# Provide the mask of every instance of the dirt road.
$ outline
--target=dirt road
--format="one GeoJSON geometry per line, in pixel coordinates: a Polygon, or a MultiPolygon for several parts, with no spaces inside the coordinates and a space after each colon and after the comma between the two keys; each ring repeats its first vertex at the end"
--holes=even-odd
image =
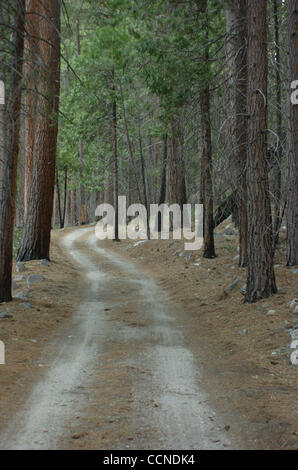
{"type": "Polygon", "coordinates": [[[185,341],[183,334],[183,325],[178,322],[175,315],[175,307],[162,289],[152,280],[140,272],[136,266],[102,248],[96,238],[92,227],[69,232],[62,241],[66,256],[71,256],[81,274],[79,289],[81,301],[73,313],[73,317],[67,328],[63,328],[52,343],[47,346],[44,355],[49,364],[48,371],[41,381],[34,385],[25,405],[15,416],[5,432],[0,437],[0,449],[108,448],[113,449],[135,448],[140,449],[222,449],[231,445],[220,421],[208,403],[208,398],[200,386],[200,369],[185,341]]]}

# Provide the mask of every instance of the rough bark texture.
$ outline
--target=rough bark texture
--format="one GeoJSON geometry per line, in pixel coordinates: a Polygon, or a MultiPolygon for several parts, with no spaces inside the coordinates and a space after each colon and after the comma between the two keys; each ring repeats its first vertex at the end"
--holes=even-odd
{"type": "Polygon", "coordinates": [[[275,80],[276,102],[276,131],[278,138],[277,146],[274,157],[273,168],[273,182],[272,186],[273,202],[273,211],[274,215],[273,226],[273,247],[274,251],[278,242],[280,225],[281,225],[281,182],[282,150],[281,140],[282,138],[282,112],[281,107],[282,103],[281,98],[281,75],[280,52],[279,27],[279,4],[278,0],[274,0],[273,6],[274,18],[275,42],[275,80]]]}
{"type": "Polygon", "coordinates": [[[210,93],[207,85],[200,93],[201,122],[202,136],[202,159],[201,163],[202,179],[202,196],[204,208],[203,207],[204,221],[204,246],[203,257],[208,258],[215,258],[214,232],[213,209],[213,198],[212,175],[212,153],[211,134],[210,111],[210,93]]]}
{"type": "Polygon", "coordinates": [[[272,226],[269,190],[267,156],[267,80],[268,68],[266,43],[267,39],[266,0],[248,0],[248,85],[249,133],[247,171],[247,199],[248,221],[248,267],[246,301],[251,302],[272,295],[277,291],[273,266],[272,233],[272,226]]]}
{"type": "Polygon", "coordinates": [[[287,115],[287,143],[288,147],[287,152],[287,266],[297,265],[298,261],[298,165],[297,161],[298,157],[298,105],[291,102],[290,97],[293,90],[291,90],[291,84],[294,80],[298,80],[298,9],[297,0],[288,0],[288,81],[289,85],[288,92],[287,115]]]}
{"type": "Polygon", "coordinates": [[[18,0],[16,3],[16,11],[15,32],[14,51],[12,67],[10,94],[6,108],[6,128],[4,132],[3,161],[3,178],[1,186],[0,217],[0,302],[7,302],[12,300],[11,289],[12,268],[13,246],[13,236],[15,216],[15,208],[17,177],[17,169],[19,146],[20,116],[21,104],[22,68],[23,61],[24,43],[24,18],[25,4],[24,0],[18,0]]]}
{"type": "Polygon", "coordinates": [[[37,88],[38,92],[38,119],[36,125],[36,130],[34,148],[34,162],[31,179],[29,203],[23,237],[20,249],[18,253],[18,260],[49,259],[51,222],[52,216],[55,179],[55,169],[58,123],[59,90],[60,86],[60,0],[53,0],[46,4],[42,2],[38,2],[39,26],[38,30],[39,72],[37,88]]]}
{"type": "Polygon", "coordinates": [[[26,91],[24,99],[25,113],[25,175],[24,198],[24,220],[26,220],[27,211],[29,200],[30,192],[31,176],[33,168],[34,140],[35,132],[36,117],[37,95],[36,82],[38,74],[38,39],[38,26],[39,18],[37,14],[39,0],[26,0],[26,5],[25,28],[26,32],[25,37],[25,56],[24,73],[26,81],[26,91]]]}

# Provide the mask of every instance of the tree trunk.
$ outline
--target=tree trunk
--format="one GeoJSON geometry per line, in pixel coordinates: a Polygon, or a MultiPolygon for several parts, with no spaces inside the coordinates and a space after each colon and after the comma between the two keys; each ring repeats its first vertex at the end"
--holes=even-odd
{"type": "Polygon", "coordinates": [[[210,110],[210,95],[209,88],[206,84],[204,88],[200,93],[201,120],[202,136],[202,175],[203,197],[204,231],[204,246],[203,257],[208,258],[215,258],[214,233],[213,208],[213,196],[212,173],[212,154],[211,133],[210,110]]]}
{"type": "Polygon", "coordinates": [[[227,5],[226,15],[227,19],[227,31],[229,35],[229,54],[234,58],[229,60],[230,66],[230,75],[232,78],[232,93],[230,99],[233,104],[232,109],[232,128],[230,136],[233,148],[232,155],[236,172],[235,179],[235,188],[237,195],[236,199],[239,222],[239,266],[244,267],[247,263],[247,222],[246,199],[246,163],[247,141],[247,0],[235,0],[227,5]]]}
{"type": "Polygon", "coordinates": [[[298,11],[297,0],[288,0],[288,86],[287,95],[288,95],[287,104],[287,196],[287,265],[292,266],[297,265],[298,261],[298,165],[297,161],[298,157],[298,105],[291,102],[290,97],[293,90],[291,90],[291,83],[298,79],[298,11]]]}
{"type": "Polygon", "coordinates": [[[119,236],[119,230],[118,207],[118,197],[119,193],[118,188],[118,166],[117,143],[117,106],[115,92],[115,72],[113,68],[112,73],[112,90],[113,94],[112,99],[112,134],[113,148],[114,170],[114,198],[115,220],[115,224],[114,241],[120,241],[119,236]]]}
{"type": "MultiPolygon", "coordinates": [[[[167,171],[168,147],[168,137],[166,133],[164,136],[163,155],[163,157],[161,173],[160,184],[159,205],[165,203],[166,199],[166,195],[167,177],[166,179],[167,171]]],[[[157,228],[158,232],[161,232],[162,228],[162,216],[160,212],[158,214],[158,224],[157,228]]]]}
{"type": "Polygon", "coordinates": [[[267,35],[266,0],[248,0],[248,91],[249,133],[247,171],[248,248],[248,262],[247,279],[246,302],[253,302],[277,292],[273,263],[272,236],[272,226],[267,161],[267,85],[268,66],[267,55],[267,35]]]}
{"type": "Polygon", "coordinates": [[[38,5],[41,0],[26,0],[26,9],[25,26],[26,30],[25,39],[25,61],[24,70],[26,82],[26,91],[24,99],[25,115],[25,174],[24,197],[24,222],[26,219],[29,201],[31,181],[31,176],[33,168],[34,142],[36,119],[37,95],[37,90],[36,86],[38,77],[38,65],[37,61],[38,53],[38,27],[39,17],[37,13],[39,9],[38,5]]]}
{"type": "Polygon", "coordinates": [[[77,209],[77,191],[74,187],[71,191],[71,225],[76,225],[78,224],[77,209]]]}
{"type": "Polygon", "coordinates": [[[42,2],[38,2],[39,29],[38,34],[39,58],[38,97],[38,121],[36,128],[34,151],[34,162],[31,180],[31,186],[28,211],[21,245],[18,255],[18,260],[25,261],[45,258],[49,260],[51,222],[53,207],[53,200],[55,180],[55,171],[57,140],[60,79],[60,0],[53,0],[45,6],[42,2]]]}
{"type": "Polygon", "coordinates": [[[247,149],[247,81],[248,77],[247,62],[247,0],[236,0],[237,34],[238,50],[235,57],[235,70],[236,74],[235,81],[235,91],[236,95],[235,100],[236,110],[235,134],[236,148],[236,165],[238,176],[238,182],[239,186],[238,194],[239,232],[239,266],[244,268],[247,264],[247,198],[246,175],[247,149]]]}
{"type": "MultiPolygon", "coordinates": [[[[83,183],[84,161],[84,147],[83,140],[80,138],[78,146],[79,155],[80,171],[80,223],[83,225],[87,223],[86,202],[86,192],[83,183]]],[[[76,42],[77,54],[80,55],[81,53],[81,46],[80,27],[80,23],[77,17],[76,24],[76,42]]]]}
{"type": "MultiPolygon", "coordinates": [[[[211,131],[210,100],[210,94],[209,85],[207,82],[201,84],[202,88],[200,92],[201,129],[202,145],[201,172],[200,197],[200,203],[203,203],[203,230],[204,240],[203,257],[208,258],[213,258],[217,255],[215,254],[214,235],[213,204],[212,164],[212,154],[211,131]]],[[[202,0],[199,11],[204,14],[203,21],[205,32],[205,39],[206,41],[204,55],[204,62],[208,71],[209,69],[209,61],[208,30],[209,22],[207,8],[207,0],[202,0]]]]}
{"type": "Polygon", "coordinates": [[[273,211],[274,215],[273,224],[273,249],[275,252],[275,248],[278,242],[279,235],[279,231],[281,224],[281,177],[282,155],[282,148],[281,144],[282,134],[281,87],[281,75],[280,52],[279,29],[279,19],[278,15],[279,9],[277,0],[274,0],[273,8],[274,10],[274,19],[275,41],[275,64],[276,72],[275,76],[276,100],[276,131],[278,139],[276,151],[274,155],[273,170],[273,187],[272,191],[273,197],[273,211]]]}
{"type": "Polygon", "coordinates": [[[81,138],[79,141],[79,151],[80,173],[80,221],[81,225],[85,225],[87,223],[86,206],[86,193],[85,188],[83,184],[84,161],[84,146],[83,141],[81,138]]]}
{"type": "Polygon", "coordinates": [[[65,224],[66,211],[67,195],[67,168],[65,168],[64,171],[64,179],[63,200],[63,208],[62,205],[61,193],[59,179],[59,173],[57,169],[56,171],[56,187],[57,197],[58,215],[60,227],[61,229],[64,228],[65,224]]]}
{"type": "Polygon", "coordinates": [[[147,228],[146,226],[148,240],[150,236],[149,213],[149,207],[147,193],[146,177],[145,172],[145,165],[143,152],[142,141],[141,135],[140,124],[139,125],[138,133],[139,141],[140,156],[141,164],[142,177],[143,187],[144,203],[146,208],[147,214],[147,228]]]}
{"type": "Polygon", "coordinates": [[[62,223],[62,227],[60,228],[64,228],[65,224],[66,215],[67,209],[67,197],[68,193],[67,189],[68,181],[68,172],[67,167],[65,167],[64,172],[64,199],[63,206],[62,223]]]}
{"type": "MultiPolygon", "coordinates": [[[[55,213],[55,204],[56,206],[57,205],[60,228],[64,228],[62,226],[62,216],[61,199],[60,190],[59,177],[59,173],[57,168],[56,173],[56,193],[57,197],[54,196],[54,215],[55,213]],[[55,202],[55,200],[56,201],[56,205],[55,202]]],[[[54,226],[56,222],[55,218],[54,217],[54,226]]]]}
{"type": "MultiPolygon", "coordinates": [[[[3,178],[1,186],[0,219],[0,302],[7,302],[12,300],[11,286],[12,274],[13,244],[13,237],[15,217],[15,210],[17,179],[17,170],[19,146],[20,119],[22,84],[22,71],[24,47],[24,22],[25,4],[24,0],[17,0],[15,8],[15,33],[13,59],[12,66],[10,94],[6,109],[7,120],[4,131],[3,154],[3,178]]],[[[0,104],[0,108],[5,105],[0,104]]]]}

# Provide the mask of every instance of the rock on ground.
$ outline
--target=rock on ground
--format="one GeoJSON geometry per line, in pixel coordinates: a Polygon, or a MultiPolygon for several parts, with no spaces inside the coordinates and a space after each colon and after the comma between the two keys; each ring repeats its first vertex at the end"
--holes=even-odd
{"type": "Polygon", "coordinates": [[[32,284],[36,282],[39,282],[44,280],[44,277],[41,275],[37,274],[33,274],[29,276],[28,275],[27,282],[28,287],[32,284]]]}

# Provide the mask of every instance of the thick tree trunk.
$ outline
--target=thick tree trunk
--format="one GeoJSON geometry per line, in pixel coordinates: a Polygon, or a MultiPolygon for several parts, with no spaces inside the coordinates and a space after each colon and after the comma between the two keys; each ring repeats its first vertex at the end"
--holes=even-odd
{"type": "Polygon", "coordinates": [[[272,236],[272,225],[268,178],[267,155],[267,78],[268,71],[267,52],[267,35],[266,0],[248,0],[248,87],[249,133],[247,171],[247,198],[248,220],[248,264],[246,302],[252,302],[271,295],[277,292],[273,263],[272,236]]]}
{"type": "Polygon", "coordinates": [[[25,113],[25,174],[24,197],[24,222],[26,219],[30,193],[31,177],[33,166],[34,142],[36,119],[37,95],[37,91],[36,87],[38,72],[38,39],[38,26],[39,18],[37,14],[38,10],[38,4],[41,0],[26,0],[26,9],[25,26],[26,30],[25,39],[25,60],[24,73],[26,81],[26,91],[24,99],[25,113]]]}
{"type": "Polygon", "coordinates": [[[290,96],[293,91],[291,88],[291,83],[298,79],[298,11],[297,0],[288,0],[288,86],[287,95],[288,95],[287,104],[287,193],[287,265],[292,266],[297,265],[298,261],[298,162],[298,105],[291,102],[290,96]]]}
{"type": "Polygon", "coordinates": [[[274,216],[273,223],[273,248],[274,252],[279,238],[279,231],[281,224],[281,178],[282,170],[281,172],[282,160],[282,147],[281,143],[282,135],[282,112],[281,108],[282,104],[281,97],[281,75],[280,52],[279,29],[279,4],[278,0],[274,0],[273,6],[274,14],[275,45],[275,65],[276,71],[275,75],[276,105],[276,132],[278,137],[277,148],[274,155],[273,170],[273,186],[272,190],[273,198],[273,212],[274,216]]]}
{"type": "Polygon", "coordinates": [[[11,286],[12,274],[13,244],[13,237],[15,217],[15,210],[17,179],[17,169],[19,146],[20,118],[21,102],[22,69],[24,46],[24,22],[25,4],[24,0],[17,0],[16,5],[15,36],[11,80],[10,94],[6,108],[6,113],[7,119],[4,132],[3,153],[3,177],[1,187],[0,216],[0,302],[7,302],[12,300],[11,286]]]}
{"type": "Polygon", "coordinates": [[[38,3],[39,27],[38,31],[39,37],[38,42],[40,71],[38,79],[38,120],[36,128],[34,151],[34,162],[31,180],[31,186],[28,211],[24,231],[22,242],[18,255],[18,260],[25,261],[45,258],[49,260],[51,222],[52,216],[55,179],[55,169],[58,125],[58,115],[60,80],[60,0],[53,0],[45,5],[42,1],[38,3]]]}

